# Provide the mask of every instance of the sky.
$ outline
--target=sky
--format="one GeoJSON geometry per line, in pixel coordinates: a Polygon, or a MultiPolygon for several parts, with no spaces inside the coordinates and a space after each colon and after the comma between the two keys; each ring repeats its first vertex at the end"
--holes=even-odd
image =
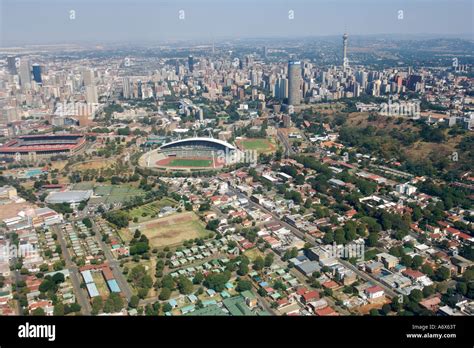
{"type": "Polygon", "coordinates": [[[144,41],[157,42],[175,40],[207,40],[279,37],[283,38],[339,35],[345,30],[352,35],[397,34],[429,34],[461,36],[473,39],[474,33],[474,0],[0,0],[0,45],[90,42],[125,42],[144,41]]]}

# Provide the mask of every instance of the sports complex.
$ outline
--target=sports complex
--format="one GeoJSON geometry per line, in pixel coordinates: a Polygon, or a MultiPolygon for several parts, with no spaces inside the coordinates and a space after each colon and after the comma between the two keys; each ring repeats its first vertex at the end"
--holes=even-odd
{"type": "Polygon", "coordinates": [[[13,158],[18,161],[22,160],[35,161],[39,159],[49,158],[53,156],[62,155],[69,157],[78,153],[86,146],[86,139],[84,135],[80,134],[43,134],[41,135],[27,135],[21,136],[9,141],[0,147],[0,157],[5,158],[13,158]]]}
{"type": "Polygon", "coordinates": [[[146,168],[152,168],[169,171],[191,171],[214,170],[221,169],[228,165],[236,163],[239,159],[240,151],[234,146],[224,141],[218,139],[202,137],[195,137],[193,138],[183,139],[172,141],[163,145],[159,148],[145,153],[139,160],[139,166],[146,168]]]}

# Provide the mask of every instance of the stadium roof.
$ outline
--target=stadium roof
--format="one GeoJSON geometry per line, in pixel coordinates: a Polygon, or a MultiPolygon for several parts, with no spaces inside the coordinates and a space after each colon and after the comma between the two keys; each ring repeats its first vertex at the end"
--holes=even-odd
{"type": "Polygon", "coordinates": [[[203,137],[196,137],[192,138],[182,139],[163,144],[159,149],[174,145],[181,144],[191,141],[199,141],[208,142],[221,145],[229,149],[230,150],[235,150],[236,148],[232,145],[227,142],[218,139],[203,137]]]}
{"type": "Polygon", "coordinates": [[[90,198],[93,192],[92,190],[87,190],[85,191],[72,191],[56,192],[52,192],[46,197],[45,201],[50,204],[63,203],[77,203],[86,200],[90,198]]]}

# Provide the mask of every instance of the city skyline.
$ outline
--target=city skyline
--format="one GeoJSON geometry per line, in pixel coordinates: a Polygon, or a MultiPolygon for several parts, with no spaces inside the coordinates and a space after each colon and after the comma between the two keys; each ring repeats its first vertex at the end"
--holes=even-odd
{"type": "Polygon", "coordinates": [[[5,46],[20,44],[72,43],[77,42],[109,42],[191,40],[211,41],[224,39],[302,37],[341,35],[341,27],[353,36],[364,35],[423,35],[473,37],[473,29],[469,19],[472,14],[472,3],[466,0],[402,1],[396,4],[365,0],[356,3],[344,0],[330,1],[323,0],[312,2],[306,0],[288,1],[279,0],[271,3],[265,0],[251,6],[248,0],[238,2],[233,0],[222,1],[208,0],[197,3],[186,1],[175,2],[143,0],[133,3],[129,1],[117,1],[112,3],[108,0],[59,2],[55,0],[41,1],[20,1],[2,0],[0,7],[2,22],[0,29],[0,45],[5,46]],[[31,37],[31,28],[35,28],[35,36],[31,37]]]}

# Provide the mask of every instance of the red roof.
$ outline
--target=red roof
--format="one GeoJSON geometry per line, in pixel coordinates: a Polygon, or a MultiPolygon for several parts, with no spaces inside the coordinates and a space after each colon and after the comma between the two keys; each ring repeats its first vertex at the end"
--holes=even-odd
{"type": "Polygon", "coordinates": [[[338,313],[334,311],[335,310],[328,306],[326,307],[321,309],[315,310],[315,314],[318,316],[337,316],[338,314],[338,313]]]}
{"type": "Polygon", "coordinates": [[[331,280],[323,283],[322,282],[322,286],[326,288],[333,289],[331,288],[335,288],[339,286],[335,281],[331,280]]]}
{"type": "Polygon", "coordinates": [[[367,288],[366,291],[368,293],[376,293],[384,290],[380,287],[381,286],[375,285],[374,286],[367,288]]]}
{"type": "Polygon", "coordinates": [[[315,290],[311,291],[310,291],[302,295],[303,298],[305,302],[306,302],[310,301],[314,299],[318,299],[320,298],[319,293],[315,290]]]}
{"type": "Polygon", "coordinates": [[[298,295],[302,295],[306,293],[307,291],[308,293],[308,289],[305,287],[302,287],[298,288],[296,292],[298,295]]]}
{"type": "Polygon", "coordinates": [[[425,275],[421,272],[416,270],[411,269],[407,269],[402,272],[402,273],[407,276],[411,278],[416,279],[424,276],[425,275]]]}
{"type": "Polygon", "coordinates": [[[105,279],[108,280],[114,279],[114,276],[112,270],[108,267],[104,267],[102,270],[102,272],[104,276],[105,279]]]}

